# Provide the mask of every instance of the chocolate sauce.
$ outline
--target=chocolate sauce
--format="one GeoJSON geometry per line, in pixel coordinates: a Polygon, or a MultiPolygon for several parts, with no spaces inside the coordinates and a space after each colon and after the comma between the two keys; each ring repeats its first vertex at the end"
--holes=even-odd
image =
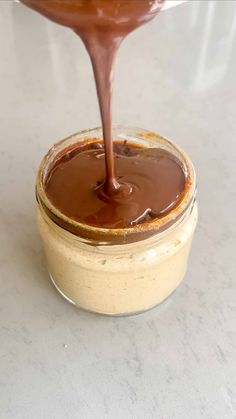
{"type": "Polygon", "coordinates": [[[102,122],[104,143],[85,148],[78,147],[68,152],[58,160],[46,180],[45,188],[48,197],[53,204],[66,215],[73,219],[90,225],[107,228],[119,228],[130,227],[164,215],[178,203],[182,196],[185,186],[185,178],[180,162],[170,153],[162,149],[142,149],[130,144],[113,143],[112,134],[112,95],[114,63],[117,51],[123,39],[132,31],[153,18],[160,10],[166,0],[20,0],[25,4],[58,23],[72,28],[82,39],[90,56],[94,72],[102,122]]]}
{"type": "Polygon", "coordinates": [[[103,187],[105,174],[105,158],[103,144],[95,143],[88,146],[78,146],[64,154],[56,161],[45,182],[45,191],[52,204],[67,216],[77,221],[94,226],[108,228],[126,228],[163,216],[173,208],[180,200],[185,187],[185,177],[179,160],[166,150],[159,148],[141,148],[125,142],[114,142],[114,161],[117,179],[122,186],[115,195],[111,196],[105,192],[103,187]]]}
{"type": "Polygon", "coordinates": [[[25,4],[39,12],[57,23],[70,27],[78,34],[83,41],[87,49],[90,56],[93,68],[102,121],[105,150],[106,180],[104,184],[104,188],[109,195],[115,193],[120,187],[115,174],[113,152],[112,129],[112,103],[113,71],[114,63],[116,54],[121,42],[129,33],[154,17],[160,10],[163,5],[165,0],[20,0],[25,4]]]}

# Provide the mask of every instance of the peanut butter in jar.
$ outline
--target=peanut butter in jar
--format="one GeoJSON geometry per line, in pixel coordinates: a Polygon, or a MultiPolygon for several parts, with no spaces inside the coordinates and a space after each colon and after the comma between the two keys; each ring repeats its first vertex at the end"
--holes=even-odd
{"type": "MultiPolygon", "coordinates": [[[[79,133],[64,140],[55,145],[48,153],[43,160],[38,174],[36,190],[38,205],[38,223],[47,259],[49,274],[54,284],[61,294],[71,302],[84,309],[108,315],[117,315],[132,314],[144,311],[162,302],[175,290],[185,275],[192,240],[197,221],[197,205],[195,201],[196,183],[195,171],[189,157],[178,147],[168,140],[153,133],[133,128],[116,127],[114,131],[115,144],[124,144],[131,149],[146,150],[145,154],[151,158],[156,155],[156,151],[170,153],[180,166],[185,178],[184,189],[181,195],[173,207],[157,217],[144,219],[140,222],[128,227],[110,228],[87,224],[83,221],[68,217],[54,205],[47,194],[47,183],[59,161],[72,150],[87,150],[99,150],[98,144],[102,142],[102,129],[96,129],[79,133]]],[[[133,158],[126,155],[125,159],[133,158]]],[[[66,171],[65,166],[61,170],[66,171]]]]}

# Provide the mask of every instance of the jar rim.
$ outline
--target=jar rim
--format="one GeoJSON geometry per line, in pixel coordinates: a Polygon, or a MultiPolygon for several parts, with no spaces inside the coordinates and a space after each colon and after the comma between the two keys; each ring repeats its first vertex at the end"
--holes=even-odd
{"type": "Polygon", "coordinates": [[[121,125],[113,126],[113,137],[115,140],[124,139],[138,143],[148,147],[158,147],[166,149],[179,158],[183,168],[185,176],[185,188],[183,196],[178,204],[166,214],[161,217],[150,220],[131,227],[121,228],[104,228],[90,225],[72,219],[64,214],[51,203],[46,194],[44,186],[45,179],[57,156],[64,154],[65,150],[81,142],[88,144],[102,140],[102,128],[98,127],[91,129],[80,131],[61,140],[52,146],[42,160],[38,171],[36,183],[36,196],[38,203],[48,215],[51,220],[64,229],[90,242],[92,244],[121,244],[130,243],[142,240],[162,232],[180,220],[194,201],[196,186],[196,177],[195,170],[191,161],[187,154],[178,146],[168,139],[160,135],[141,128],[133,127],[126,127],[121,125]]]}

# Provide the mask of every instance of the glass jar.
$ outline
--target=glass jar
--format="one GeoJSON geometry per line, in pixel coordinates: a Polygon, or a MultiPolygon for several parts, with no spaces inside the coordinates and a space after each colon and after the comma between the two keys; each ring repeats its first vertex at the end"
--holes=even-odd
{"type": "Polygon", "coordinates": [[[81,132],[61,141],[52,147],[43,159],[38,172],[36,190],[38,224],[44,247],[48,265],[49,274],[53,283],[57,289],[67,300],[81,308],[95,312],[110,315],[134,314],[151,308],[165,300],[177,287],[182,280],[186,271],[189,253],[193,236],[197,221],[197,206],[195,198],[196,186],[196,178],[193,166],[188,156],[172,142],[158,135],[142,129],[118,126],[113,129],[114,140],[125,140],[148,148],[153,147],[160,147],[172,152],[181,162],[186,178],[186,186],[183,198],[174,209],[161,218],[149,221],[136,226],[122,229],[105,229],[91,226],[69,219],[50,203],[44,191],[44,182],[55,160],[67,150],[73,148],[77,143],[84,142],[88,143],[102,141],[102,129],[98,128],[81,132]]]}

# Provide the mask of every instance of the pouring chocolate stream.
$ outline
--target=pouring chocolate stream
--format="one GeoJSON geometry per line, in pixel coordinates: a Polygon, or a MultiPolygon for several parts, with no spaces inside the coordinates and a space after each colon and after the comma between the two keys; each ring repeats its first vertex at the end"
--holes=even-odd
{"type": "Polygon", "coordinates": [[[131,226],[137,223],[160,216],[172,208],[180,199],[185,186],[185,178],[180,163],[169,153],[159,151],[157,160],[155,151],[149,151],[149,161],[147,161],[145,152],[135,153],[129,161],[125,155],[127,144],[120,144],[119,153],[114,153],[114,147],[112,135],[112,95],[114,72],[114,65],[117,52],[121,43],[128,34],[156,16],[166,1],[163,0],[20,0],[26,5],[34,9],[55,22],[71,28],[79,35],[85,45],[91,59],[97,91],[103,130],[104,150],[97,165],[97,150],[81,151],[81,156],[74,157],[70,155],[72,162],[60,160],[47,182],[46,190],[51,201],[68,216],[95,225],[114,228],[131,226]],[[76,200],[73,204],[73,199],[68,199],[68,189],[76,200]],[[60,163],[63,168],[64,181],[62,181],[60,167],[60,163]],[[81,178],[81,173],[87,170],[88,174],[81,178]],[[104,218],[101,214],[105,211],[108,215],[104,218]],[[89,166],[85,164],[85,152],[89,166]],[[166,162],[158,168],[158,162],[166,162]],[[65,184],[72,186],[66,189],[65,184]],[[166,182],[161,187],[161,181],[166,182]],[[172,180],[168,174],[172,174],[172,180]],[[86,198],[88,203],[84,205],[86,198]]]}
{"type": "Polygon", "coordinates": [[[112,126],[112,96],[114,65],[116,54],[121,42],[129,33],[154,17],[160,10],[165,0],[72,0],[22,0],[23,3],[36,10],[50,19],[58,23],[72,28],[80,37],[83,41],[90,56],[93,68],[102,121],[105,151],[106,176],[105,189],[108,194],[114,193],[120,186],[115,176],[114,160],[113,155],[112,126]]]}

